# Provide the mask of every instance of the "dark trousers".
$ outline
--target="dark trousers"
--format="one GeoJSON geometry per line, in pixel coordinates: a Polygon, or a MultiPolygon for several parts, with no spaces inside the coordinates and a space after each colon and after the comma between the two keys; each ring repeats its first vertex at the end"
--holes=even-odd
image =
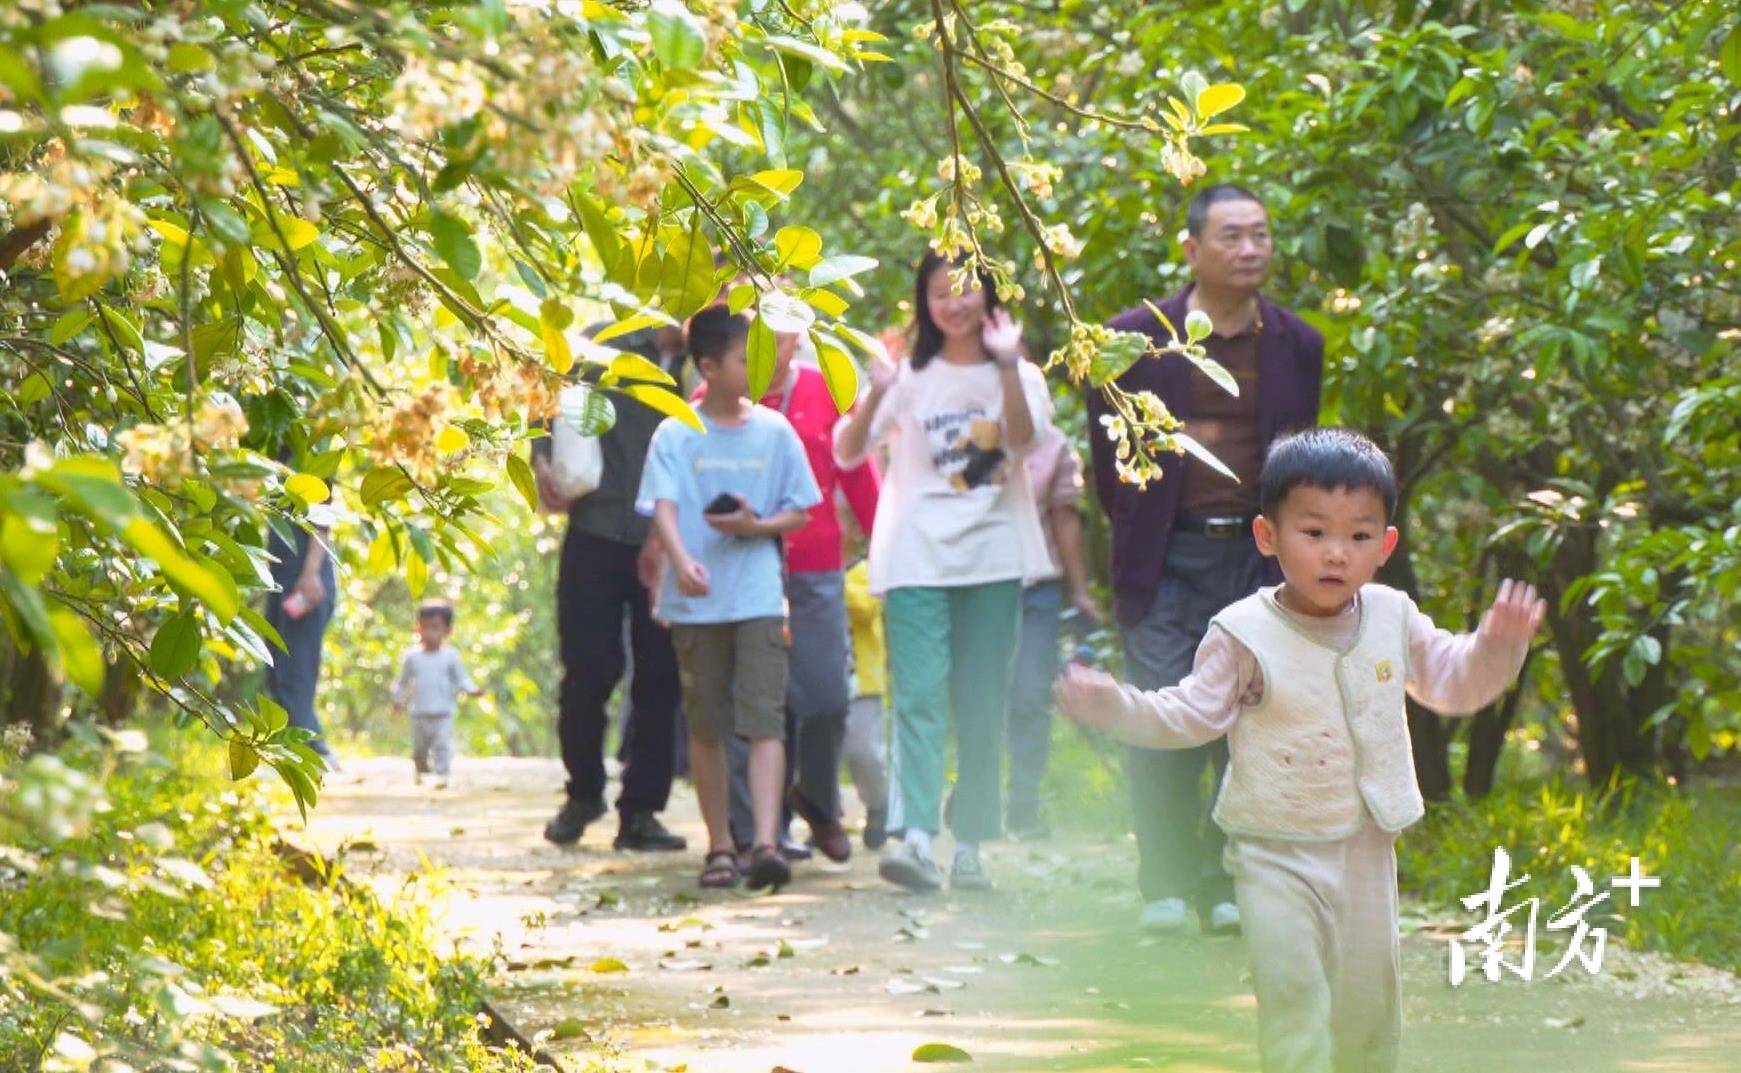
{"type": "MultiPolygon", "coordinates": [[[[836,818],[842,813],[840,778],[850,693],[848,674],[849,633],[844,602],[844,574],[839,571],[789,573],[785,579],[791,640],[786,710],[787,784],[794,786],[810,806],[821,813],[836,818]]],[[[754,829],[747,779],[748,744],[734,737],[727,742],[731,774],[731,826],[736,839],[743,843],[754,829]]]]}
{"type": "MultiPolygon", "coordinates": [[[[1208,816],[1227,764],[1227,744],[1223,739],[1196,748],[1174,750],[1128,749],[1128,757],[1139,858],[1139,886],[1145,901],[1180,897],[1201,910],[1232,898],[1232,885],[1222,863],[1224,835],[1208,816]],[[1201,786],[1206,765],[1214,768],[1214,790],[1206,796],[1201,786]]],[[[1249,533],[1225,540],[1176,530],[1170,536],[1161,584],[1147,615],[1125,633],[1126,678],[1143,690],[1176,685],[1190,673],[1195,653],[1215,613],[1258,589],[1266,580],[1266,564],[1249,533]]]]}
{"type": "MultiPolygon", "coordinates": [[[[309,730],[314,736],[309,745],[321,756],[332,755],[314,704],[321,669],[324,634],[335,612],[336,577],[329,564],[323,579],[327,593],[326,598],[297,618],[290,617],[282,607],[284,592],[274,592],[267,597],[264,613],[265,620],[278,631],[286,646],[284,651],[273,651],[273,662],[266,667],[266,686],[270,697],[287,711],[289,725],[309,730]]],[[[280,583],[287,589],[295,582],[292,578],[280,583]]]]}
{"type": "Polygon", "coordinates": [[[648,595],[635,573],[639,548],[569,528],[563,547],[557,589],[557,620],[563,675],[560,690],[559,734],[569,797],[588,802],[603,801],[606,780],[603,757],[608,701],[626,671],[623,621],[628,617],[628,645],[635,662],[624,733],[627,747],[617,808],[620,812],[663,811],[672,785],[680,696],[679,674],[669,632],[651,619],[648,595]]]}

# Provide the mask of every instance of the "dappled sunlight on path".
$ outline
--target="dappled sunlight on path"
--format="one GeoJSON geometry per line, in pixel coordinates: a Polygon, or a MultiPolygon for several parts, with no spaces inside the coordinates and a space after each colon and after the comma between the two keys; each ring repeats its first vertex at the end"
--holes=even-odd
{"type": "MultiPolygon", "coordinates": [[[[619,854],[610,850],[614,816],[592,827],[578,848],[559,849],[543,842],[540,830],[559,801],[561,766],[544,760],[466,760],[446,791],[412,786],[407,760],[357,760],[331,781],[305,832],[287,820],[289,837],[344,856],[350,873],[389,897],[432,865],[438,874],[415,881],[436,899],[444,928],[483,954],[499,942],[509,964],[497,988],[498,1007],[528,1033],[553,1032],[547,1045],[571,1069],[687,1069],[695,1073],[854,1073],[927,1068],[910,1061],[916,1047],[938,1041],[970,1052],[976,1069],[1108,1071],[1151,1068],[1194,1073],[1255,1071],[1255,1012],[1242,943],[1234,939],[1144,939],[1133,929],[1132,852],[1127,840],[994,847],[987,860],[1002,889],[990,895],[909,896],[877,880],[874,856],[859,851],[849,866],[798,865],[794,885],[773,896],[699,892],[694,883],[700,854],[619,854]]],[[[1728,1071],[1741,1047],[1741,1009],[1731,993],[1623,996],[1614,983],[1569,976],[1530,985],[1447,986],[1443,940],[1415,933],[1404,940],[1407,1001],[1404,1069],[1481,1073],[1544,1069],[1697,1073],[1728,1071]]],[[[681,787],[666,821],[698,847],[703,837],[692,797],[681,787]]],[[[1611,950],[1608,971],[1634,955],[1611,950]]]]}

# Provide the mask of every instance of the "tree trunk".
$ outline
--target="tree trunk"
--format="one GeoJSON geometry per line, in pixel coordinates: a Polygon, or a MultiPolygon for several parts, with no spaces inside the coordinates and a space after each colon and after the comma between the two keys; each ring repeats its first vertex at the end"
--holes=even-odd
{"type": "Polygon", "coordinates": [[[1636,690],[1627,687],[1618,657],[1605,662],[1600,673],[1591,673],[1582,656],[1600,636],[1601,626],[1576,606],[1569,615],[1561,611],[1563,595],[1572,582],[1598,569],[1596,528],[1587,526],[1566,530],[1544,580],[1548,622],[1569,698],[1577,714],[1577,737],[1587,779],[1598,791],[1608,788],[1617,775],[1655,776],[1661,766],[1656,732],[1643,729],[1641,723],[1663,698],[1667,669],[1662,665],[1652,668],[1636,690]]]}
{"type": "Polygon", "coordinates": [[[1490,793],[1495,783],[1497,765],[1502,755],[1507,734],[1513,724],[1523,697],[1522,683],[1527,677],[1530,660],[1526,660],[1518,685],[1494,704],[1482,709],[1469,721],[1468,746],[1463,781],[1464,795],[1470,799],[1478,799],[1490,793]]]}

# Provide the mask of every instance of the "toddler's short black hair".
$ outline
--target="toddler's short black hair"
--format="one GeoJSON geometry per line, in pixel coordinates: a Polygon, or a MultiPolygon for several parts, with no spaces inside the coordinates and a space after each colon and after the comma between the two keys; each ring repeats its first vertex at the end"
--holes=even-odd
{"type": "Polygon", "coordinates": [[[1387,523],[1394,514],[1398,495],[1393,466],[1382,450],[1367,437],[1346,428],[1328,427],[1305,430],[1280,439],[1270,448],[1260,478],[1260,509],[1273,522],[1283,501],[1293,489],[1302,486],[1326,490],[1370,490],[1382,497],[1387,523]]]}
{"type": "Polygon", "coordinates": [[[451,628],[454,622],[454,607],[446,601],[432,599],[423,601],[418,607],[417,618],[419,622],[429,619],[440,619],[446,627],[451,628]]]}
{"type": "Polygon", "coordinates": [[[721,360],[736,346],[746,341],[750,330],[750,322],[746,316],[731,313],[727,306],[719,304],[700,311],[690,319],[686,334],[687,350],[699,371],[701,359],[721,360]]]}

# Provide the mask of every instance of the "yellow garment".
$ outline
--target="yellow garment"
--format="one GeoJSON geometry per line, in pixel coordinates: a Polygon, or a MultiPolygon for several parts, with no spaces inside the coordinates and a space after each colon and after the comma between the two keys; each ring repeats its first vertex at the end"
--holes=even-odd
{"type": "Polygon", "coordinates": [[[882,605],[880,600],[870,594],[867,562],[862,559],[845,573],[845,600],[853,647],[855,674],[854,697],[881,696],[886,692],[886,651],[882,605]]]}

